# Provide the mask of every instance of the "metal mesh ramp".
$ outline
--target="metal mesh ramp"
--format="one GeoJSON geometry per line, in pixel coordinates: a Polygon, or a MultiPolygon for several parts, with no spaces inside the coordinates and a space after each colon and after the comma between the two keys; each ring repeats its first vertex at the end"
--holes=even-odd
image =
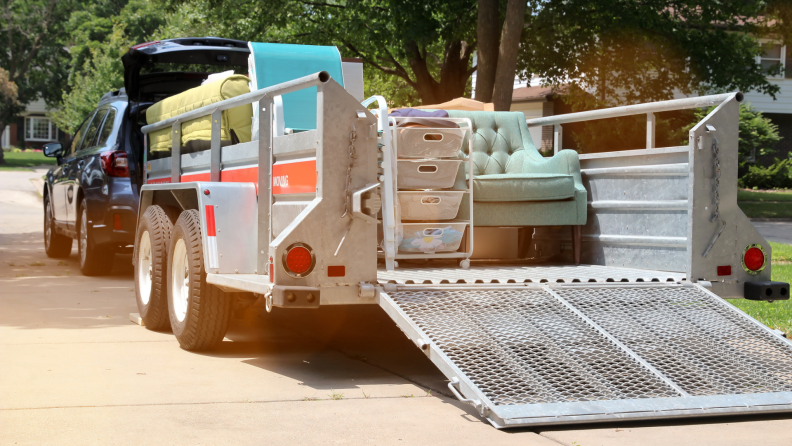
{"type": "Polygon", "coordinates": [[[792,344],[698,285],[662,284],[533,285],[502,287],[475,287],[399,286],[398,290],[380,294],[380,305],[451,381],[449,387],[460,399],[471,403],[496,427],[555,424],[628,419],[664,418],[739,413],[792,411],[792,344]]]}

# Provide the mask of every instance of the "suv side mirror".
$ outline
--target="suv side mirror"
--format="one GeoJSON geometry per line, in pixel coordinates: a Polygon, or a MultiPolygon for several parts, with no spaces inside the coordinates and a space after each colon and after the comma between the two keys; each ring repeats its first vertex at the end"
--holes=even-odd
{"type": "Polygon", "coordinates": [[[43,146],[43,154],[47,157],[60,157],[63,153],[63,145],[59,142],[54,142],[52,143],[48,143],[43,146]]]}

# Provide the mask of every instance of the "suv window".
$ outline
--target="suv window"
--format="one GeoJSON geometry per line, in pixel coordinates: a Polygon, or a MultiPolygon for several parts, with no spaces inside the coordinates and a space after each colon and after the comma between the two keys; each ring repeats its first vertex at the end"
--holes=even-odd
{"type": "Polygon", "coordinates": [[[83,141],[77,150],[81,150],[86,148],[93,147],[94,145],[95,138],[104,117],[107,113],[108,109],[99,109],[90,124],[86,130],[85,137],[83,141]]]}
{"type": "Polygon", "coordinates": [[[64,155],[70,155],[76,152],[82,143],[85,135],[85,131],[92,119],[94,113],[92,113],[80,126],[77,131],[66,154],[64,155]]]}
{"type": "Polygon", "coordinates": [[[114,128],[114,124],[116,112],[115,108],[110,108],[108,112],[97,142],[97,146],[105,146],[113,132],[114,128]]]}

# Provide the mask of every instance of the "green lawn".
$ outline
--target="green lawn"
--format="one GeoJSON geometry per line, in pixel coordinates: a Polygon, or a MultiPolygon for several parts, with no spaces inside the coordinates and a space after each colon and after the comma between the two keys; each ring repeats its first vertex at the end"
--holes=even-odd
{"type": "Polygon", "coordinates": [[[792,190],[766,191],[738,190],[738,204],[742,211],[750,218],[792,218],[792,190]]]}
{"type": "MultiPolygon", "coordinates": [[[[788,337],[792,338],[792,300],[778,301],[771,303],[741,299],[731,299],[727,301],[769,327],[784,331],[788,337]]],[[[792,261],[792,245],[787,245],[770,242],[773,250],[772,259],[772,280],[783,282],[792,283],[792,263],[786,263],[792,261]]]]}
{"type": "Polygon", "coordinates": [[[8,152],[3,152],[5,163],[7,164],[0,164],[0,171],[15,170],[31,170],[28,168],[44,165],[56,165],[56,159],[46,157],[40,152],[25,151],[16,153],[8,152]]]}
{"type": "Polygon", "coordinates": [[[769,202],[792,201],[792,190],[782,190],[769,192],[763,191],[742,190],[738,190],[738,201],[755,202],[769,202]]]}

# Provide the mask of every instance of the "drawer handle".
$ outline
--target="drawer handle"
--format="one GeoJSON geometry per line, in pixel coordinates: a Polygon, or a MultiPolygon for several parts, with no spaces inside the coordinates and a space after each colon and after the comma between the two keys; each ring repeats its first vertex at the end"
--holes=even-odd
{"type": "Polygon", "coordinates": [[[438,171],[438,167],[435,165],[422,165],[418,167],[418,172],[423,173],[434,173],[438,171]]]}
{"type": "Polygon", "coordinates": [[[443,229],[439,228],[427,228],[423,230],[423,235],[426,236],[431,236],[435,237],[440,236],[443,234],[443,229]]]}
{"type": "Polygon", "coordinates": [[[443,134],[437,133],[425,133],[423,137],[424,141],[431,141],[438,142],[443,140],[444,136],[443,134]]]}
{"type": "Polygon", "coordinates": [[[421,202],[423,204],[432,205],[436,205],[440,204],[441,200],[441,197],[437,196],[426,196],[422,197],[421,202]]]}

